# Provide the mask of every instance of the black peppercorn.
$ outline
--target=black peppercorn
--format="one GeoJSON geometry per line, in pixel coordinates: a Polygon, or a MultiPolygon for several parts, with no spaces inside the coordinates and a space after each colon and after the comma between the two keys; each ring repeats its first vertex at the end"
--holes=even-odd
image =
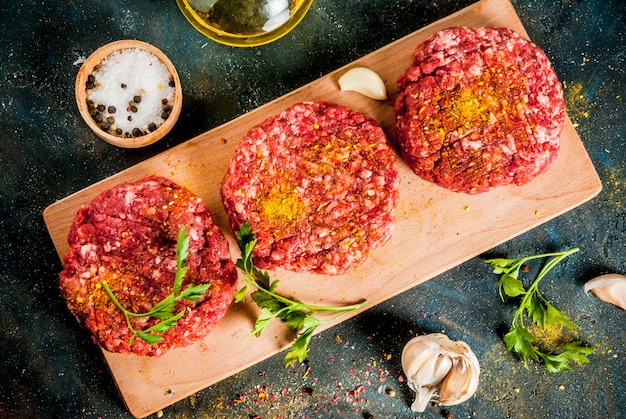
{"type": "Polygon", "coordinates": [[[142,135],[141,130],[138,128],[133,128],[132,133],[132,134],[134,137],[138,137],[142,135]]]}
{"type": "Polygon", "coordinates": [[[152,122],[148,124],[148,130],[151,132],[155,131],[157,128],[156,124],[152,122]]]}
{"type": "Polygon", "coordinates": [[[112,114],[116,112],[116,107],[114,106],[109,106],[108,109],[107,109],[110,114],[112,114]]]}
{"type": "Polygon", "coordinates": [[[98,111],[103,112],[104,112],[106,108],[105,105],[101,104],[100,103],[97,107],[98,111]]]}
{"type": "Polygon", "coordinates": [[[94,75],[93,74],[89,74],[87,78],[86,87],[87,90],[94,89],[95,87],[95,82],[96,80],[94,75]]]}
{"type": "Polygon", "coordinates": [[[133,101],[137,104],[140,103],[142,98],[140,97],[142,96],[136,95],[133,97],[133,101]]]}

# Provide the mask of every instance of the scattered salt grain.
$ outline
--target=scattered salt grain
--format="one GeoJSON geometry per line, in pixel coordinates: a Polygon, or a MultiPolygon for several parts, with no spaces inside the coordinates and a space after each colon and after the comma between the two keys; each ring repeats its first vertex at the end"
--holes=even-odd
{"type": "Polygon", "coordinates": [[[164,63],[151,53],[137,48],[128,48],[111,54],[95,67],[86,84],[88,107],[91,115],[104,131],[122,137],[135,137],[147,134],[155,130],[168,118],[172,108],[175,89],[173,78],[164,63]]]}

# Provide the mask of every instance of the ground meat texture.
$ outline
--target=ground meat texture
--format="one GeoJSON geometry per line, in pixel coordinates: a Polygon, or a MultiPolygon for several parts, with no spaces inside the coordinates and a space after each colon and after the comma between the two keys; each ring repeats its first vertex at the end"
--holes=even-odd
{"type": "Polygon", "coordinates": [[[475,29],[454,27],[438,32],[416,47],[413,63],[398,80],[400,92],[395,104],[397,138],[404,158],[413,171],[422,178],[456,192],[475,193],[487,191],[497,186],[510,184],[523,185],[545,171],[558,154],[560,133],[564,122],[565,110],[562,88],[548,58],[542,50],[510,29],[498,28],[483,28],[475,29]]]}
{"type": "MultiPolygon", "coordinates": [[[[238,274],[230,256],[228,242],[212,221],[211,215],[200,199],[188,190],[164,178],[150,177],[136,182],[117,186],[102,193],[78,211],[69,233],[69,252],[64,258],[64,269],[60,275],[60,288],[70,310],[85,327],[90,330],[96,343],[111,352],[158,356],[173,348],[185,346],[206,336],[224,315],[234,296],[238,274]],[[101,285],[104,280],[124,308],[135,313],[145,313],[172,292],[176,267],[176,241],[180,225],[185,226],[189,240],[188,270],[181,289],[190,285],[211,284],[198,302],[177,301],[174,312],[187,311],[173,328],[162,334],[163,342],[149,344],[137,337],[130,346],[131,334],[122,311],[116,307],[101,285]]],[[[131,320],[134,329],[143,330],[159,321],[151,316],[131,320]]]]}
{"type": "Polygon", "coordinates": [[[298,272],[310,272],[333,275],[345,273],[365,260],[372,250],[386,243],[391,236],[398,196],[399,176],[394,152],[388,145],[383,131],[373,119],[353,110],[330,103],[315,102],[297,104],[251,129],[236,150],[221,188],[222,198],[233,230],[248,221],[258,240],[253,252],[253,261],[259,267],[265,269],[282,268],[298,272]]]}

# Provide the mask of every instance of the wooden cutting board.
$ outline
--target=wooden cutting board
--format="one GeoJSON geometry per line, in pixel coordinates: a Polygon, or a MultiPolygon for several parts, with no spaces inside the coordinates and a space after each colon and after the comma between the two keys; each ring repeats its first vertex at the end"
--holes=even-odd
{"type": "MultiPolygon", "coordinates": [[[[453,193],[420,179],[399,159],[402,182],[395,230],[390,242],[374,252],[366,263],[347,275],[331,277],[275,271],[272,277],[280,280],[279,292],[312,304],[343,305],[367,299],[371,307],[407,290],[571,209],[594,197],[601,189],[600,180],[570,120],[567,117],[562,136],[562,149],[558,158],[548,171],[525,186],[509,186],[475,196],[453,193]]],[[[227,236],[234,260],[239,256],[235,240],[229,229],[219,193],[219,187],[234,149],[249,128],[301,101],[326,100],[356,109],[377,119],[389,137],[393,139],[393,104],[397,95],[396,80],[411,63],[414,47],[436,31],[452,26],[494,26],[507,27],[528,36],[509,0],[484,0],[430,25],[251,112],[93,185],[49,206],[44,212],[44,219],[60,258],[68,251],[67,235],[76,211],[102,191],[123,182],[134,181],[152,174],[168,177],[199,195],[213,214],[217,224],[227,236]],[[348,68],[365,65],[377,72],[385,82],[389,98],[381,102],[338,89],[337,80],[348,68]]],[[[157,359],[103,352],[121,394],[130,412],[137,417],[144,417],[161,409],[287,348],[295,336],[279,322],[273,323],[260,338],[253,338],[244,343],[258,313],[255,305],[250,300],[232,306],[223,320],[207,338],[189,347],[172,351],[157,359]]]]}

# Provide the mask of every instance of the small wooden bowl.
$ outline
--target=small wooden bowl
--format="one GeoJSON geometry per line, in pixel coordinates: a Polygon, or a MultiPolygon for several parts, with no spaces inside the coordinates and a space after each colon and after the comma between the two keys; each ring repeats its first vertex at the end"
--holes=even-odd
{"type": "Polygon", "coordinates": [[[77,74],[75,86],[75,93],[77,105],[80,113],[87,124],[97,136],[109,143],[119,147],[130,148],[138,148],[152,144],[165,136],[175,125],[182,109],[182,89],[178,74],[174,66],[167,56],[157,48],[145,42],[134,40],[120,40],[105,45],[97,49],[84,61],[77,74]],[[90,115],[87,102],[87,92],[86,85],[89,75],[93,73],[95,67],[114,52],[127,49],[137,49],[145,51],[155,56],[165,65],[175,84],[174,99],[169,117],[155,130],[144,135],[135,137],[124,137],[111,134],[103,130],[90,115]]]}

